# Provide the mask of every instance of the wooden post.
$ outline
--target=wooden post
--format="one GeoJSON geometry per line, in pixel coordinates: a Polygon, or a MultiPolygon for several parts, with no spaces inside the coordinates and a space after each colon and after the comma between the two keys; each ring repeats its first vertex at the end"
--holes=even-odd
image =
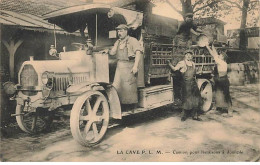
{"type": "Polygon", "coordinates": [[[19,46],[23,43],[23,40],[19,40],[15,43],[16,42],[12,39],[9,44],[7,41],[3,41],[3,43],[6,47],[9,53],[9,68],[11,80],[12,82],[14,79],[14,66],[15,60],[14,62],[15,56],[16,50],[17,50],[19,46]]]}

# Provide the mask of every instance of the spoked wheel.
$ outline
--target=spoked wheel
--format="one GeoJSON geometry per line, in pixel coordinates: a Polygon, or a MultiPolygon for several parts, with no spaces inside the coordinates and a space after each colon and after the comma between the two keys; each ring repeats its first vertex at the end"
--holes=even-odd
{"type": "Polygon", "coordinates": [[[205,112],[209,111],[212,106],[212,98],[213,96],[212,87],[211,83],[207,80],[200,80],[203,82],[198,82],[198,87],[199,85],[200,92],[203,102],[202,107],[201,109],[205,112]]]}
{"type": "Polygon", "coordinates": [[[32,134],[38,133],[43,131],[50,127],[51,124],[53,120],[53,114],[47,110],[45,109],[34,108],[26,106],[21,105],[17,105],[16,108],[16,114],[18,114],[18,116],[16,116],[16,120],[18,124],[19,127],[25,132],[32,134]]]}
{"type": "Polygon", "coordinates": [[[77,99],[74,103],[71,113],[70,124],[72,134],[75,140],[82,145],[87,146],[92,146],[100,142],[104,136],[107,130],[109,122],[109,106],[107,100],[104,95],[100,92],[96,91],[89,91],[77,98],[77,99]]]}

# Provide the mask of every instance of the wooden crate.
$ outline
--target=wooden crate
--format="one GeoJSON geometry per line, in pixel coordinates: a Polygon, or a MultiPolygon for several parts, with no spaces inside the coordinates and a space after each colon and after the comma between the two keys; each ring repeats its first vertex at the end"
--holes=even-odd
{"type": "Polygon", "coordinates": [[[158,86],[154,86],[145,88],[139,90],[139,106],[145,108],[156,106],[158,106],[158,104],[164,105],[167,103],[172,103],[173,101],[173,89],[172,85],[156,85],[158,86]]]}

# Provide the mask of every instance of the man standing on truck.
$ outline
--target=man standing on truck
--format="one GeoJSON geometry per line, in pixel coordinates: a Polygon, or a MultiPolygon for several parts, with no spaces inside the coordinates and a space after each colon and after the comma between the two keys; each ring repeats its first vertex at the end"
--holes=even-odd
{"type": "Polygon", "coordinates": [[[173,42],[174,45],[180,46],[191,47],[192,43],[192,34],[199,36],[201,32],[201,31],[198,30],[196,25],[193,22],[193,13],[188,13],[185,15],[184,22],[181,23],[178,29],[177,33],[173,42]]]}
{"type": "Polygon", "coordinates": [[[142,57],[142,52],[143,50],[138,40],[128,35],[128,29],[127,25],[123,24],[122,24],[117,27],[116,28],[118,35],[119,38],[115,43],[113,47],[108,53],[111,55],[116,55],[116,56],[118,60],[113,85],[116,89],[118,93],[120,100],[122,104],[134,104],[138,103],[138,96],[137,87],[143,87],[145,83],[137,83],[142,81],[138,81],[137,76],[139,68],[139,64],[142,57]]]}

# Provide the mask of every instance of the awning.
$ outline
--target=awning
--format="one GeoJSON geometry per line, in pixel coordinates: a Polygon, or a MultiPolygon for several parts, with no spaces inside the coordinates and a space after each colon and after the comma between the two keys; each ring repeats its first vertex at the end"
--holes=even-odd
{"type": "Polygon", "coordinates": [[[72,16],[80,13],[87,12],[86,14],[92,12],[96,12],[105,13],[109,11],[111,7],[110,5],[106,4],[86,4],[88,5],[84,5],[78,6],[70,7],[63,9],[51,12],[43,15],[43,18],[48,20],[51,21],[58,21],[57,19],[61,17],[65,17],[69,15],[72,16]]]}
{"type": "Polygon", "coordinates": [[[122,15],[126,21],[129,28],[135,29],[140,26],[142,25],[143,17],[143,13],[130,10],[124,9],[118,7],[114,7],[112,8],[111,8],[108,14],[108,17],[111,18],[115,15],[122,15]]]}
{"type": "Polygon", "coordinates": [[[110,5],[106,4],[88,4],[86,5],[76,6],[63,9],[59,10],[43,15],[44,19],[46,19],[51,23],[55,24],[59,26],[65,30],[69,32],[73,32],[82,28],[88,22],[90,18],[93,18],[93,15],[98,14],[102,16],[102,19],[113,19],[113,21],[120,23],[125,22],[131,28],[136,29],[137,27],[142,25],[143,15],[143,13],[116,7],[111,7],[110,5]],[[123,17],[124,21],[121,21],[123,17]]]}

